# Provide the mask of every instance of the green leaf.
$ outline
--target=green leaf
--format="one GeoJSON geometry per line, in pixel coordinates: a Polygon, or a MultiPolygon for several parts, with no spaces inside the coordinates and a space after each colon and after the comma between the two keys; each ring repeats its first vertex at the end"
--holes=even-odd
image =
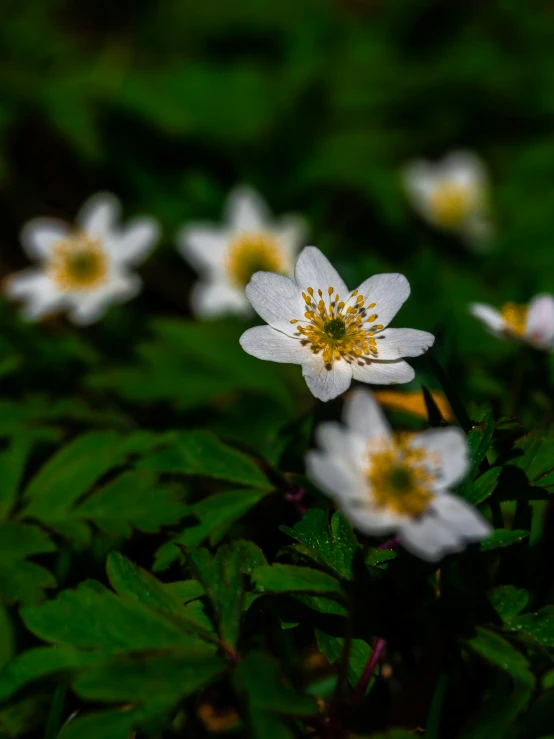
{"type": "Polygon", "coordinates": [[[161,473],[166,473],[203,476],[268,490],[274,487],[254,461],[246,455],[220,441],[214,434],[203,430],[197,430],[180,434],[170,447],[146,458],[139,463],[137,467],[161,473]]]}
{"type": "MultiPolygon", "coordinates": [[[[348,681],[353,688],[358,682],[363,672],[372,651],[370,646],[365,640],[355,638],[351,640],[348,670],[348,681]]],[[[330,663],[334,664],[340,659],[343,651],[344,642],[343,638],[330,635],[319,629],[316,629],[316,638],[319,649],[323,652],[330,663]]],[[[376,671],[378,674],[378,667],[376,671]]]]}
{"type": "Polygon", "coordinates": [[[547,606],[534,613],[531,613],[512,617],[506,621],[505,626],[508,630],[522,634],[528,637],[542,646],[549,647],[554,647],[554,606],[547,606]]]}
{"type": "Polygon", "coordinates": [[[505,620],[517,615],[527,605],[529,598],[529,593],[527,590],[510,585],[504,585],[493,588],[489,594],[489,599],[493,607],[504,621],[505,620]]]}
{"type": "Polygon", "coordinates": [[[15,651],[14,628],[8,610],[0,603],[0,670],[12,657],[15,651]]]}
{"type": "Polygon", "coordinates": [[[185,600],[191,600],[204,594],[204,587],[198,582],[193,580],[168,584],[161,583],[158,579],[145,570],[132,563],[120,553],[113,552],[108,555],[107,566],[107,572],[110,583],[114,589],[119,595],[129,597],[157,610],[173,614],[186,621],[193,629],[198,626],[190,610],[186,608],[184,604],[185,600]]]}
{"type": "Polygon", "coordinates": [[[186,528],[183,532],[164,544],[157,552],[154,566],[154,570],[164,570],[180,556],[178,546],[191,547],[197,546],[209,535],[211,543],[216,544],[228,527],[257,504],[264,497],[268,494],[268,490],[258,490],[246,489],[244,490],[230,491],[210,496],[191,507],[190,511],[198,520],[198,524],[186,528]]]}
{"type": "Polygon", "coordinates": [[[98,653],[80,650],[73,647],[63,646],[56,647],[39,647],[23,652],[15,657],[0,670],[0,700],[5,700],[23,688],[31,682],[54,675],[84,668],[99,661],[98,653]]]}
{"type": "Polygon", "coordinates": [[[313,697],[300,694],[295,691],[284,682],[279,673],[279,666],[275,659],[269,655],[261,652],[251,652],[238,665],[236,671],[236,681],[245,693],[250,707],[264,712],[279,713],[290,715],[309,716],[317,712],[317,706],[313,697]]]}
{"type": "Polygon", "coordinates": [[[7,518],[10,514],[15,502],[21,481],[32,445],[30,439],[26,437],[17,437],[11,441],[10,446],[0,454],[0,469],[2,472],[2,482],[0,485],[0,521],[7,518]]]}
{"type": "Polygon", "coordinates": [[[96,483],[105,474],[127,460],[131,455],[144,452],[160,443],[160,437],[140,431],[125,437],[115,431],[91,431],[75,439],[55,454],[39,471],[25,489],[23,495],[27,503],[21,515],[38,519],[45,522],[63,520],[68,509],[96,483]]]}
{"type": "Polygon", "coordinates": [[[499,477],[502,471],[502,467],[492,467],[479,476],[473,481],[466,481],[460,488],[458,492],[463,497],[470,503],[476,506],[483,502],[492,495],[497,486],[499,477]]]}
{"type": "Polygon", "coordinates": [[[112,710],[81,715],[73,718],[64,726],[57,739],[104,739],[129,739],[131,732],[146,725],[150,728],[152,724],[158,731],[162,731],[164,726],[168,725],[173,707],[163,704],[149,703],[149,705],[128,707],[124,710],[120,708],[112,710]]]}
{"type": "Polygon", "coordinates": [[[51,694],[41,692],[35,695],[27,697],[0,708],[0,736],[4,739],[10,739],[18,737],[29,736],[33,731],[37,732],[35,735],[39,736],[41,731],[44,727],[48,707],[51,700],[51,694]]]}
{"type": "Polygon", "coordinates": [[[492,664],[509,673],[514,680],[532,688],[536,679],[529,670],[529,663],[526,657],[501,636],[487,629],[480,627],[476,627],[476,636],[468,640],[468,644],[472,650],[476,652],[492,664]]]}
{"type": "Polygon", "coordinates": [[[517,467],[525,472],[530,483],[550,490],[554,485],[554,423],[543,428],[535,429],[516,441],[513,448],[522,454],[509,462],[510,465],[517,467]]]}
{"type": "Polygon", "coordinates": [[[334,514],[329,525],[328,512],[318,508],[309,509],[293,529],[283,525],[280,529],[305,546],[303,551],[310,555],[312,559],[322,566],[339,576],[349,580],[352,579],[352,560],[359,545],[353,533],[352,528],[339,510],[334,514]]]}
{"type": "Polygon", "coordinates": [[[235,650],[238,639],[245,594],[245,575],[249,575],[256,567],[265,562],[265,558],[259,549],[251,542],[238,540],[222,546],[217,551],[213,558],[206,549],[193,550],[189,553],[190,563],[197,578],[203,585],[216,613],[218,631],[223,642],[235,650]]]}
{"type": "Polygon", "coordinates": [[[282,564],[260,566],[253,571],[252,576],[258,590],[263,592],[278,593],[298,592],[315,593],[330,593],[343,596],[339,582],[333,577],[323,572],[309,568],[282,564]]]}
{"type": "Polygon", "coordinates": [[[196,650],[188,649],[180,654],[178,649],[175,653],[127,654],[124,659],[118,658],[108,660],[87,670],[82,676],[77,678],[73,686],[76,693],[87,700],[111,702],[162,701],[166,702],[177,701],[193,692],[212,680],[226,668],[226,662],[219,656],[199,646],[196,650]]]}
{"type": "Polygon", "coordinates": [[[0,521],[0,599],[10,603],[20,601],[24,603],[32,603],[44,599],[44,589],[56,586],[56,582],[52,574],[41,566],[25,560],[29,556],[55,551],[56,548],[46,533],[35,526],[16,522],[0,521]]]}
{"type": "Polygon", "coordinates": [[[481,551],[488,551],[508,546],[520,542],[529,536],[529,532],[521,530],[496,529],[490,537],[481,542],[481,551]]]}
{"type": "Polygon", "coordinates": [[[56,599],[38,606],[22,608],[21,615],[27,628],[42,639],[57,644],[95,649],[138,649],[197,646],[198,641],[183,629],[201,631],[200,627],[193,624],[185,624],[184,619],[174,620],[134,599],[119,597],[94,581],[85,581],[75,590],[64,590],[56,599]]]}

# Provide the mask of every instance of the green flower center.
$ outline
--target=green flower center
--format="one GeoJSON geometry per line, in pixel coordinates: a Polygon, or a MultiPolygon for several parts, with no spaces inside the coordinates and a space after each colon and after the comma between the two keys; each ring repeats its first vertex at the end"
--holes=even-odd
{"type": "Polygon", "coordinates": [[[346,327],[344,322],[340,319],[335,318],[327,321],[324,325],[324,331],[327,336],[332,339],[340,339],[345,335],[346,331],[346,327]]]}

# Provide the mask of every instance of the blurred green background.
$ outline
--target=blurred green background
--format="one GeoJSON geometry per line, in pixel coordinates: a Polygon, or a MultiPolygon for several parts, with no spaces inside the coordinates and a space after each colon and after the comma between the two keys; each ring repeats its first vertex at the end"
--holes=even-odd
{"type": "MultiPolygon", "coordinates": [[[[392,270],[404,271],[412,285],[412,296],[394,324],[429,329],[439,336],[437,353],[456,379],[467,403],[476,411],[493,403],[499,413],[510,413],[506,396],[515,346],[490,337],[466,309],[470,300],[526,302],[535,292],[552,290],[554,258],[554,9],[548,0],[496,2],[437,0],[205,0],[201,2],[65,2],[61,0],[4,0],[0,16],[0,262],[4,276],[26,264],[17,236],[22,224],[33,215],[55,215],[70,219],[87,196],[100,189],[112,190],[123,200],[125,216],[144,211],[161,219],[163,242],[143,271],[146,289],[140,300],[112,311],[102,325],[81,334],[61,321],[45,330],[16,322],[14,306],[2,306],[0,347],[11,392],[28,389],[70,390],[82,368],[97,368],[133,356],[135,344],[150,335],[149,316],[190,316],[188,294],[196,276],[174,250],[174,233],[187,220],[220,220],[226,192],[239,181],[256,186],[277,214],[294,210],[309,218],[312,242],[333,260],[352,286],[374,272],[392,270]],[[411,157],[439,157],[455,147],[476,150],[490,168],[497,235],[490,255],[470,254],[458,240],[433,231],[412,212],[401,189],[399,171],[411,157]],[[40,370],[24,361],[31,354],[41,355],[40,370]]],[[[544,379],[552,374],[547,360],[537,357],[528,386],[535,415],[552,413],[544,379]]],[[[424,360],[417,367],[426,379],[424,360]]]]}

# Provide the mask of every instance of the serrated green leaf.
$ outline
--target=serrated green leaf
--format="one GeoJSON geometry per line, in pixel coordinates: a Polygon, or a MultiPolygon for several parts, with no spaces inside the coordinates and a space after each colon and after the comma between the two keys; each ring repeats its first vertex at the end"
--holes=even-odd
{"type": "Polygon", "coordinates": [[[529,670],[529,662],[524,655],[498,634],[482,627],[476,627],[477,634],[467,642],[470,647],[492,664],[509,673],[514,680],[532,688],[535,681],[534,677],[529,670]]]}
{"type": "Polygon", "coordinates": [[[554,484],[554,423],[543,428],[535,429],[516,441],[513,448],[522,454],[508,463],[517,467],[525,472],[531,484],[550,489],[554,484]]]}
{"type": "Polygon", "coordinates": [[[166,473],[203,476],[227,481],[270,491],[274,487],[253,460],[246,455],[220,441],[216,436],[208,431],[197,430],[184,433],[176,437],[171,447],[149,456],[139,463],[137,467],[161,473],[166,473]]]}
{"type": "Polygon", "coordinates": [[[496,529],[490,537],[481,542],[481,551],[488,551],[512,545],[522,541],[529,536],[529,532],[521,530],[496,529]]]}
{"type": "Polygon", "coordinates": [[[549,647],[554,647],[554,606],[547,606],[536,612],[512,617],[507,620],[505,624],[506,629],[525,635],[542,646],[549,647]]]}
{"type": "MultiPolygon", "coordinates": [[[[353,688],[358,682],[361,676],[372,651],[370,645],[362,639],[351,639],[348,672],[348,681],[353,688]]],[[[326,657],[331,664],[336,663],[341,657],[343,650],[344,642],[343,638],[330,635],[320,629],[316,629],[316,638],[319,649],[326,657]]]]}
{"type": "Polygon", "coordinates": [[[168,723],[174,705],[150,703],[145,706],[138,706],[129,707],[125,710],[118,709],[81,715],[74,717],[63,727],[57,739],[104,739],[129,739],[132,731],[145,726],[152,727],[158,731],[162,731],[164,726],[168,723]]]}
{"type": "Polygon", "coordinates": [[[32,445],[31,440],[27,437],[17,437],[11,441],[9,447],[0,454],[0,469],[2,473],[2,481],[0,485],[0,521],[7,518],[11,512],[15,502],[21,481],[32,445]]]}
{"type": "Polygon", "coordinates": [[[0,603],[0,670],[12,658],[15,649],[14,636],[14,627],[8,610],[0,603]]]}
{"type": "Polygon", "coordinates": [[[502,469],[501,467],[493,467],[487,470],[473,481],[467,481],[460,487],[459,492],[460,496],[464,498],[471,504],[476,506],[483,502],[490,497],[496,488],[502,469]]]}
{"type": "Polygon", "coordinates": [[[527,590],[510,585],[504,585],[493,588],[489,594],[489,599],[493,607],[504,621],[505,620],[517,615],[527,605],[529,598],[529,593],[527,590]]]}
{"type": "Polygon", "coordinates": [[[220,656],[202,647],[181,652],[177,650],[173,653],[128,654],[124,658],[118,657],[92,667],[74,682],[74,689],[77,694],[88,700],[111,702],[121,702],[176,701],[201,687],[213,679],[226,668],[226,663],[220,656]]]}
{"type": "Polygon", "coordinates": [[[311,558],[319,564],[346,579],[352,579],[352,563],[355,552],[359,546],[350,526],[341,512],[337,511],[333,516],[329,525],[328,512],[318,508],[309,509],[293,529],[284,525],[280,529],[302,544],[306,553],[310,553],[311,558]]]}
{"type": "Polygon", "coordinates": [[[163,570],[179,557],[179,546],[194,547],[202,543],[205,538],[217,532],[218,539],[227,528],[253,507],[264,497],[268,494],[268,490],[260,490],[244,489],[246,490],[230,491],[213,495],[190,507],[190,513],[198,519],[198,524],[187,527],[183,532],[164,544],[157,552],[154,566],[154,570],[163,570]]]}
{"type": "Polygon", "coordinates": [[[272,565],[265,565],[257,568],[252,572],[252,577],[256,584],[258,590],[264,592],[281,593],[294,592],[317,593],[330,593],[338,595],[343,595],[339,582],[333,577],[323,572],[305,567],[300,567],[293,565],[276,564],[272,565]]]}

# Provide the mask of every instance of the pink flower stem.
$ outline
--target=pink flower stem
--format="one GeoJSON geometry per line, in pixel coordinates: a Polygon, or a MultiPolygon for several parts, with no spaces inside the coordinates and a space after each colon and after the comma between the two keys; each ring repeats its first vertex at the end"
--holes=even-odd
{"type": "Polygon", "coordinates": [[[289,492],[285,494],[285,499],[290,502],[293,503],[299,515],[302,516],[307,512],[308,508],[302,503],[305,493],[304,488],[296,488],[293,492],[289,492]]]}
{"type": "Polygon", "coordinates": [[[398,548],[400,541],[399,537],[395,536],[387,540],[383,543],[376,547],[377,550],[394,549],[398,548]]]}
{"type": "Polygon", "coordinates": [[[387,645],[387,641],[383,638],[379,637],[376,641],[375,645],[362,674],[352,694],[350,701],[351,704],[358,704],[363,700],[368,684],[387,645]]]}

